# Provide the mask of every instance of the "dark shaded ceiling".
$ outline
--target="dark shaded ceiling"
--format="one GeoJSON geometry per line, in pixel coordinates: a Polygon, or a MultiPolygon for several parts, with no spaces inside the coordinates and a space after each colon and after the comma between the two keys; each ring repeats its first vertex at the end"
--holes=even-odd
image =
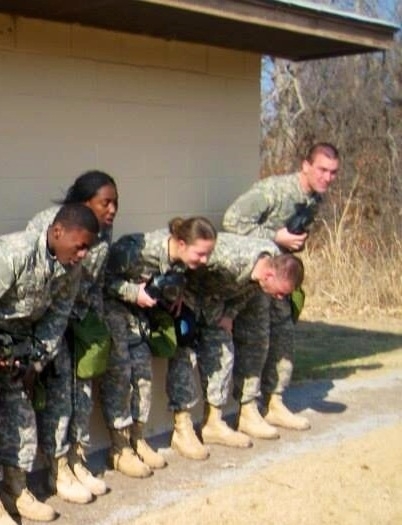
{"type": "Polygon", "coordinates": [[[51,0],[0,0],[0,12],[20,16],[72,23],[124,32],[147,35],[165,39],[190,42],[241,50],[296,60],[322,58],[368,52],[388,48],[398,27],[380,21],[320,8],[307,3],[276,0],[215,1],[211,0],[51,0]]]}

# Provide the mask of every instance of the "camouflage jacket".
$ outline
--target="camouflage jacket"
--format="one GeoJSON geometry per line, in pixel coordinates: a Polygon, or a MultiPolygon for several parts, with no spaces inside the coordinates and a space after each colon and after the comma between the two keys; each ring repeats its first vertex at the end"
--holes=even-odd
{"type": "Polygon", "coordinates": [[[106,271],[106,278],[105,293],[107,297],[113,297],[125,302],[134,304],[137,300],[140,283],[147,281],[151,276],[165,273],[169,270],[183,271],[183,266],[169,260],[168,242],[170,235],[167,229],[161,229],[147,233],[137,233],[125,235],[112,244],[106,271]]]}
{"type": "Polygon", "coordinates": [[[223,229],[229,232],[274,240],[275,235],[278,230],[284,227],[286,222],[295,212],[297,204],[316,204],[313,195],[304,193],[300,185],[298,173],[287,175],[274,175],[258,181],[246,192],[236,199],[234,203],[225,212],[223,220],[223,229]]]}
{"type": "Polygon", "coordinates": [[[190,270],[186,272],[187,282],[185,294],[185,300],[197,313],[203,317],[207,324],[216,322],[223,316],[233,319],[246,305],[249,299],[260,290],[258,283],[251,280],[251,274],[258,259],[264,252],[272,256],[279,254],[278,248],[272,241],[259,239],[252,239],[229,233],[220,232],[213,252],[206,266],[200,267],[196,270],[190,270]]]}
{"type": "MultiPolygon", "coordinates": [[[[98,238],[98,242],[89,250],[87,255],[82,262],[82,273],[80,286],[72,312],[72,316],[79,319],[83,319],[91,306],[97,312],[99,316],[103,317],[103,291],[106,262],[112,238],[112,227],[102,231],[98,238]]],[[[54,206],[39,213],[32,218],[28,224],[26,230],[29,231],[39,231],[51,224],[60,208],[60,206],[54,206]]]]}
{"type": "Polygon", "coordinates": [[[68,268],[61,265],[49,252],[47,248],[47,227],[39,234],[32,232],[22,232],[6,235],[0,237],[0,329],[19,335],[34,335],[44,343],[47,354],[42,366],[56,355],[78,289],[81,272],[81,264],[68,268]]]}

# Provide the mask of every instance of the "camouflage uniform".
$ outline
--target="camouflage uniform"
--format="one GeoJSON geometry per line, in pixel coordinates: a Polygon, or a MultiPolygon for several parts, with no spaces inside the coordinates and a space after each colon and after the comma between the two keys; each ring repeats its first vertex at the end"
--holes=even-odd
{"type": "MultiPolygon", "coordinates": [[[[54,457],[66,455],[71,443],[78,443],[86,448],[90,445],[89,426],[90,416],[93,404],[92,399],[92,379],[79,379],[73,371],[73,358],[65,337],[61,341],[60,351],[55,361],[46,373],[45,383],[47,396],[46,408],[37,414],[38,421],[39,443],[44,452],[54,457]]],[[[106,260],[112,236],[112,231],[109,227],[101,233],[97,242],[88,252],[82,263],[82,272],[79,288],[70,318],[83,320],[90,308],[94,309],[99,316],[103,319],[103,296],[102,292],[106,260]]],[[[27,225],[27,231],[36,231],[52,223],[60,207],[54,206],[37,214],[27,225]]]]}
{"type": "MultiPolygon", "coordinates": [[[[269,355],[263,352],[262,346],[249,344],[256,324],[246,311],[243,316],[239,316],[236,323],[235,337],[236,349],[236,373],[238,377],[238,384],[245,383],[255,374],[256,369],[250,371],[249,364],[261,362],[261,390],[264,398],[273,393],[281,394],[290,382],[294,359],[294,324],[291,316],[290,297],[283,300],[269,299],[269,316],[266,322],[269,328],[269,355]]],[[[256,182],[246,193],[242,195],[229,207],[224,216],[223,223],[224,230],[242,235],[263,238],[273,240],[277,231],[285,226],[286,221],[294,214],[297,204],[315,204],[313,196],[303,192],[299,182],[299,173],[288,175],[272,176],[256,182]]],[[[250,401],[249,393],[237,391],[235,396],[243,402],[250,401]]],[[[259,378],[255,377],[256,386],[259,378]]],[[[254,394],[258,395],[257,389],[254,394]]]]}
{"type": "MultiPolygon", "coordinates": [[[[56,356],[62,338],[78,287],[81,270],[80,264],[68,270],[49,254],[47,247],[47,227],[40,234],[21,232],[0,237],[0,329],[18,335],[33,334],[44,343],[46,350],[44,362],[35,364],[37,371],[56,356]]],[[[19,468],[25,471],[31,471],[36,452],[37,440],[35,417],[31,403],[24,391],[21,379],[13,380],[8,372],[0,370],[0,463],[19,468]]]]}
{"type": "MultiPolygon", "coordinates": [[[[148,419],[151,405],[152,363],[150,349],[143,336],[148,327],[143,311],[136,303],[140,284],[154,275],[163,274],[174,268],[181,271],[182,266],[169,261],[168,245],[169,233],[165,228],[149,233],[140,233],[124,236],[112,245],[106,275],[105,298],[105,315],[112,335],[113,343],[109,368],[101,381],[101,399],[107,426],[112,429],[123,429],[135,421],[146,423],[148,419]]],[[[180,400],[184,395],[192,400],[196,395],[189,349],[181,348],[174,362],[169,359],[167,382],[169,392],[180,400]]]]}
{"type": "MultiPolygon", "coordinates": [[[[279,252],[275,244],[270,241],[256,239],[252,240],[236,235],[225,233],[219,233],[215,248],[207,265],[187,272],[186,301],[195,310],[199,326],[199,341],[196,351],[204,398],[210,405],[221,407],[226,403],[232,373],[234,352],[232,334],[219,327],[218,323],[223,316],[235,320],[244,310],[252,312],[253,319],[261,319],[266,309],[266,295],[260,291],[259,283],[251,281],[251,273],[260,255],[266,253],[272,256],[279,252]]],[[[267,332],[257,323],[254,337],[263,343],[267,332]]]]}

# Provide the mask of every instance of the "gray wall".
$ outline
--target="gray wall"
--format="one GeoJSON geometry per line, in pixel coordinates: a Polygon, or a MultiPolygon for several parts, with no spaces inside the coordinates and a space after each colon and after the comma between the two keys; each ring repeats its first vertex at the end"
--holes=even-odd
{"type": "MultiPolygon", "coordinates": [[[[176,215],[205,214],[219,226],[222,213],[227,205],[257,178],[259,165],[260,56],[241,52],[112,32],[72,25],[10,17],[0,14],[0,174],[2,193],[0,212],[0,235],[23,228],[30,217],[50,205],[51,199],[60,198],[76,176],[88,169],[96,168],[107,171],[115,177],[120,191],[120,208],[115,228],[115,238],[125,232],[152,230],[164,226],[169,218],[176,215]]],[[[159,432],[170,425],[164,392],[165,362],[155,362],[155,401],[149,426],[149,432],[159,432]]],[[[94,425],[99,426],[94,435],[95,445],[103,443],[105,439],[98,407],[94,414],[94,425]]]]}

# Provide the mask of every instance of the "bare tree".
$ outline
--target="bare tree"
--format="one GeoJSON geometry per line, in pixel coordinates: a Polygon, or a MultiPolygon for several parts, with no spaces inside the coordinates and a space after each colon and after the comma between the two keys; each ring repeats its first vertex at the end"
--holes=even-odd
{"type": "MultiPolygon", "coordinates": [[[[297,64],[282,60],[266,61],[265,66],[271,73],[270,78],[263,83],[262,152],[262,176],[289,171],[313,142],[325,140],[337,144],[343,156],[341,181],[332,190],[326,212],[326,221],[337,228],[337,235],[341,243],[345,231],[353,230],[356,236],[367,239],[369,235],[391,236],[396,232],[401,235],[401,224],[402,186],[399,174],[401,170],[402,123],[401,119],[402,105],[402,55],[401,44],[398,40],[393,49],[386,53],[378,53],[333,59],[311,61],[307,63],[297,64]]],[[[359,0],[353,7],[373,13],[375,4],[359,0]]]]}

